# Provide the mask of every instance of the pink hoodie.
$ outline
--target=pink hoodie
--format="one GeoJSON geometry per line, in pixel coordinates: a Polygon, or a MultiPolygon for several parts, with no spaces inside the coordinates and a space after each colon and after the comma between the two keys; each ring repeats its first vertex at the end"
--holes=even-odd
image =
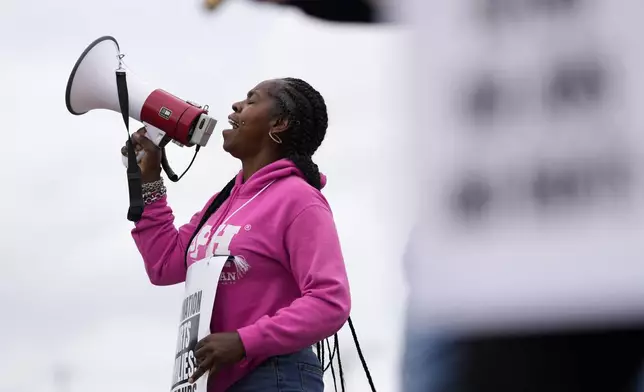
{"type": "MultiPolygon", "coordinates": [[[[330,207],[322,194],[306,183],[301,173],[290,160],[283,159],[264,167],[243,183],[240,171],[230,196],[209,219],[192,242],[188,255],[188,265],[211,254],[230,254],[240,261],[225,266],[219,280],[211,325],[211,333],[238,331],[246,351],[246,360],[224,369],[209,381],[208,392],[224,391],[269,357],[294,352],[311,346],[338,331],[348,318],[350,310],[350,291],[339,240],[330,207]],[[218,227],[229,217],[224,227],[218,227]]],[[[147,206],[141,219],[132,231],[133,238],[143,258],[150,281],[156,285],[173,285],[185,281],[187,271],[183,261],[186,247],[204,211],[195,214],[188,224],[175,229],[173,212],[164,198],[147,206]]]]}

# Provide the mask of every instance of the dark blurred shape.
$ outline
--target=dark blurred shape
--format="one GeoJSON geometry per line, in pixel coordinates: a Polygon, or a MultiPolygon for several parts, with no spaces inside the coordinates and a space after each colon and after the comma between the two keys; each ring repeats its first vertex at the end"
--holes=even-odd
{"type": "Polygon", "coordinates": [[[590,391],[607,392],[636,392],[644,357],[644,330],[638,328],[586,331],[573,331],[548,334],[504,336],[465,339],[455,344],[454,349],[462,355],[460,362],[461,368],[454,377],[451,391],[468,392],[586,392],[590,391]]]}
{"type": "MultiPolygon", "coordinates": [[[[319,19],[333,22],[356,23],[378,23],[384,21],[378,7],[374,4],[375,0],[255,0],[256,2],[273,3],[279,5],[296,7],[303,11],[306,15],[319,19]]],[[[224,3],[224,0],[204,0],[205,7],[209,10],[214,10],[220,5],[224,3]]]]}
{"type": "Polygon", "coordinates": [[[485,213],[489,210],[492,197],[492,189],[489,183],[480,178],[467,178],[462,184],[454,196],[454,208],[459,219],[468,220],[477,220],[482,218],[485,213]]]}
{"type": "Polygon", "coordinates": [[[310,16],[324,20],[336,22],[369,23],[375,23],[380,20],[374,7],[370,2],[363,0],[284,0],[282,4],[294,6],[301,9],[305,13],[310,16]]]}
{"type": "Polygon", "coordinates": [[[584,191],[582,194],[582,182],[579,171],[569,167],[565,169],[560,168],[557,172],[543,168],[539,169],[536,174],[532,186],[532,193],[537,205],[543,208],[550,207],[557,201],[567,206],[574,205],[584,200],[584,191]]]}
{"type": "Polygon", "coordinates": [[[499,112],[502,101],[502,93],[501,88],[493,78],[489,77],[485,77],[476,81],[472,91],[467,100],[467,111],[472,118],[477,121],[488,121],[494,118],[497,113],[499,112]]]}
{"type": "Polygon", "coordinates": [[[582,59],[578,61],[559,64],[554,70],[547,92],[546,103],[553,111],[561,110],[566,108],[577,107],[583,108],[587,105],[597,105],[601,104],[605,96],[606,76],[603,65],[596,61],[589,61],[582,59]]]}
{"type": "Polygon", "coordinates": [[[625,156],[621,158],[590,159],[574,165],[570,164],[555,170],[542,167],[537,170],[534,176],[532,184],[532,196],[537,206],[543,209],[556,207],[579,208],[590,203],[597,203],[610,200],[621,201],[628,196],[634,181],[631,174],[631,166],[625,156]]]}

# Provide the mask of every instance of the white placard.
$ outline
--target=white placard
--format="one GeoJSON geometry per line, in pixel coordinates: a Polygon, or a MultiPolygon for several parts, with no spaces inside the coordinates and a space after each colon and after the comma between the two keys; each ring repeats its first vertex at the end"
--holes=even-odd
{"type": "Polygon", "coordinates": [[[195,347],[200,340],[209,335],[213,308],[220,275],[229,256],[214,256],[196,262],[189,266],[187,275],[179,325],[171,392],[207,392],[208,373],[201,377],[193,385],[187,382],[196,369],[195,347]]]}
{"type": "Polygon", "coordinates": [[[542,327],[580,322],[623,322],[644,316],[644,49],[641,0],[488,0],[434,1],[412,0],[413,8],[416,80],[415,108],[419,163],[418,177],[425,182],[422,211],[410,262],[414,272],[410,275],[415,313],[423,322],[454,328],[495,328],[542,327]]]}

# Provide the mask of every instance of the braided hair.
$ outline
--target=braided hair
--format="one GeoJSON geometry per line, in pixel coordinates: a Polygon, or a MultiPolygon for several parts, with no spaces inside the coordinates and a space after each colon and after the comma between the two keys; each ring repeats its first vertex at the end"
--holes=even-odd
{"type": "Polygon", "coordinates": [[[282,141],[280,148],[285,157],[293,162],[302,172],[308,183],[317,189],[321,189],[321,180],[318,167],[312,160],[312,156],[320,146],[326,134],[328,123],[327,107],[322,95],[309,84],[301,79],[293,78],[283,78],[270,94],[276,100],[275,115],[289,122],[288,129],[278,135],[282,141]]]}

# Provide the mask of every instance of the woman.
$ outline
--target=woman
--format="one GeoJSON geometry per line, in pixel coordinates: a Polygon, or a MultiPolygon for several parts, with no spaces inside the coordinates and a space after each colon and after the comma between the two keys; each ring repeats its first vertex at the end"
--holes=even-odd
{"type": "Polygon", "coordinates": [[[198,369],[192,376],[192,382],[208,371],[217,375],[209,378],[208,391],[248,392],[253,391],[323,391],[323,370],[311,346],[338,331],[348,318],[350,310],[350,291],[338,236],[330,208],[320,190],[325,184],[325,178],[310,158],[323,141],[327,126],[327,112],[323,97],[307,83],[298,79],[288,78],[262,82],[249,92],[245,100],[235,103],[229,119],[232,128],[223,131],[223,149],[241,161],[242,169],[234,179],[185,225],[175,229],[173,213],[166,200],[166,190],[161,179],[160,152],[144,135],[144,128],[132,136],[137,149],[147,152],[140,163],[144,186],[145,212],[132,232],[151,282],[156,285],[170,285],[185,282],[188,265],[216,253],[230,255],[239,261],[226,266],[220,276],[210,329],[212,334],[200,341],[196,349],[198,369]]]}

